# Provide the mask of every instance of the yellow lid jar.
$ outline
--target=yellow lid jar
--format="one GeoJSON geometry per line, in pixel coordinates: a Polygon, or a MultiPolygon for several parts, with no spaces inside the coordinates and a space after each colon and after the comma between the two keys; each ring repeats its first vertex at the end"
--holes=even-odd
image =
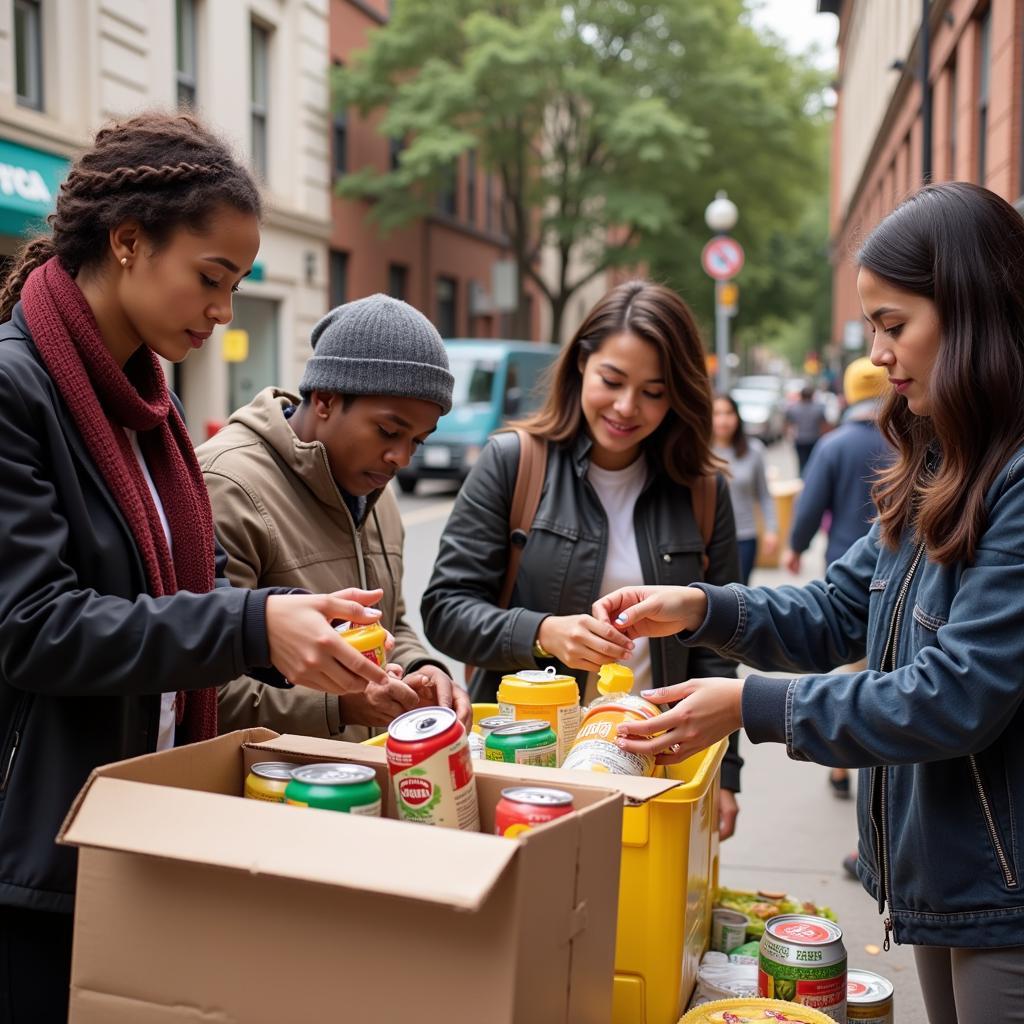
{"type": "Polygon", "coordinates": [[[364,656],[382,668],[386,666],[387,660],[386,646],[387,634],[382,625],[374,624],[345,628],[335,627],[341,638],[361,652],[364,656]]]}
{"type": "Polygon", "coordinates": [[[543,670],[525,670],[502,677],[497,693],[499,714],[518,720],[540,719],[546,721],[555,733],[557,741],[556,762],[560,767],[575,737],[580,723],[580,694],[576,679],[568,675],[558,675],[553,666],[543,670]]]}

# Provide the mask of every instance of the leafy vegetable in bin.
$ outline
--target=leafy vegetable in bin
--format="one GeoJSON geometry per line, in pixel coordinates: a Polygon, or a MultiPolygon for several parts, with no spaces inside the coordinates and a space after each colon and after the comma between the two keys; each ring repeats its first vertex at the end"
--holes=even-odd
{"type": "Polygon", "coordinates": [[[747,933],[748,939],[759,939],[763,933],[767,920],[780,914],[808,914],[836,921],[836,916],[829,907],[798,899],[790,894],[760,890],[756,892],[719,888],[715,897],[715,906],[720,906],[743,913],[748,917],[747,933]]]}

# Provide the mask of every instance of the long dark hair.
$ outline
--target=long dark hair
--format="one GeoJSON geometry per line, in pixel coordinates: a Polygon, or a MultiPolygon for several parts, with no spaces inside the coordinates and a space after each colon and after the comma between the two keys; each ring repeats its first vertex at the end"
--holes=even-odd
{"type": "Polygon", "coordinates": [[[583,363],[599,349],[605,338],[627,332],[653,345],[659,352],[670,407],[661,425],[642,443],[645,450],[676,483],[688,484],[720,467],[710,448],[712,401],[702,342],[692,314],[681,298],[667,287],[635,279],[613,288],[592,308],[552,368],[545,402],[536,414],[519,424],[531,433],[557,444],[569,444],[584,427],[581,399],[583,363]]]}
{"type": "Polygon", "coordinates": [[[733,397],[727,393],[718,392],[714,394],[713,402],[723,401],[729,404],[736,418],[737,424],[729,443],[736,456],[740,458],[744,457],[749,450],[749,444],[741,414],[737,403],[733,397]]]}
{"type": "Polygon", "coordinates": [[[930,381],[931,412],[927,417],[915,416],[896,392],[891,392],[881,408],[879,427],[898,453],[893,465],[881,473],[872,493],[879,510],[883,541],[894,549],[908,526],[926,545],[930,558],[943,565],[972,559],[986,525],[985,492],[1015,449],[1024,442],[1024,219],[1012,207],[992,192],[972,184],[959,182],[924,186],[884,219],[865,241],[857,263],[895,287],[928,298],[935,304],[942,335],[930,381]],[[937,463],[929,452],[937,448],[937,463]]]}
{"type": "Polygon", "coordinates": [[[0,322],[8,319],[30,272],[55,255],[73,277],[82,269],[102,262],[109,253],[109,232],[122,222],[134,218],[151,241],[159,246],[180,226],[201,232],[215,210],[223,204],[258,217],[261,211],[260,193],[251,175],[233,156],[228,146],[193,116],[152,111],[105,126],[96,135],[93,146],[78,157],[61,186],[54,213],[47,218],[52,232],[30,240],[18,253],[0,291],[0,322]]]}

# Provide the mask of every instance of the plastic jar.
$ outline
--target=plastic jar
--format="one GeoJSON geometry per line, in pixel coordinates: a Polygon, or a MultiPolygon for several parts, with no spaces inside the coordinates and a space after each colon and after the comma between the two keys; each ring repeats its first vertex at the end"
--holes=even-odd
{"type": "Polygon", "coordinates": [[[563,768],[624,775],[645,776],[654,775],[656,759],[651,755],[636,754],[620,749],[616,743],[618,725],[650,719],[661,713],[658,707],[640,697],[626,693],[616,693],[596,699],[588,708],[563,765],[563,768]]]}

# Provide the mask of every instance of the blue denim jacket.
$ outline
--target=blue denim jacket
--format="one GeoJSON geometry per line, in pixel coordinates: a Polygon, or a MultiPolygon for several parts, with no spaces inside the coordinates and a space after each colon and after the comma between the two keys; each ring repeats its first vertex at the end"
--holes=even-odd
{"type": "Polygon", "coordinates": [[[709,594],[708,616],[699,630],[680,639],[707,646],[759,669],[809,673],[789,680],[750,675],[744,687],[742,712],[745,730],[752,742],[784,742],[791,757],[827,765],[863,768],[858,791],[859,871],[864,886],[888,912],[884,929],[899,942],[967,947],[1024,945],[1024,893],[1019,825],[1024,817],[1024,448],[1005,465],[987,494],[988,521],[973,562],[945,567],[933,563],[909,536],[894,552],[881,544],[877,525],[827,570],[825,579],[803,587],[756,588],[699,586],[709,594]],[[853,674],[827,675],[831,668],[866,656],[869,668],[853,674]]]}

